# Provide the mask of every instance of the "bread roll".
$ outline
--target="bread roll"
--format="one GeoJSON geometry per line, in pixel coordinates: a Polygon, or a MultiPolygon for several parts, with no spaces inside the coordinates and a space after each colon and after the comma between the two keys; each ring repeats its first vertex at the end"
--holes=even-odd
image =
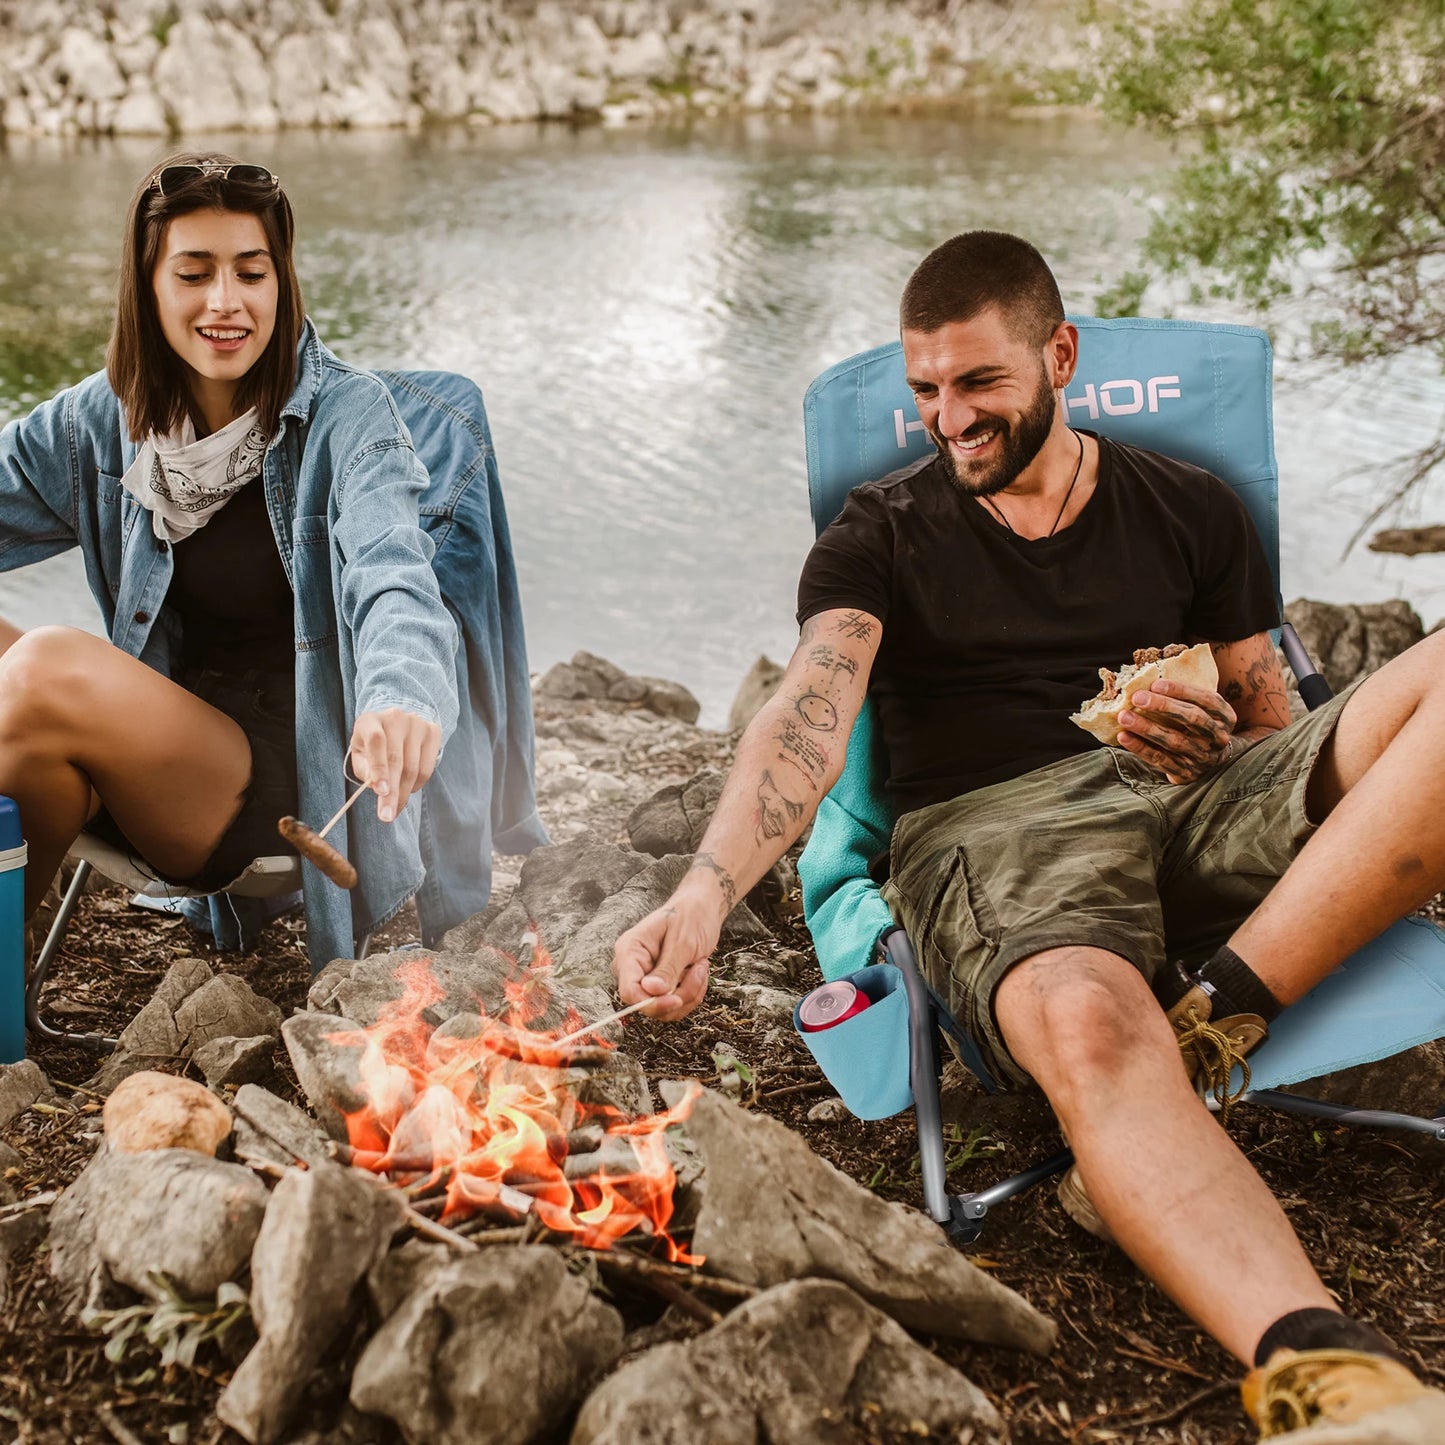
{"type": "Polygon", "coordinates": [[[1071,721],[1109,746],[1116,745],[1119,731],[1118,714],[1129,706],[1128,698],[1136,692],[1147,690],[1151,684],[1161,679],[1177,681],[1212,690],[1218,687],[1218,670],[1209,643],[1200,643],[1169,656],[1159,656],[1154,648],[1136,654],[1136,661],[1122,668],[1116,675],[1108,669],[1100,669],[1100,675],[1105,685],[1100,694],[1083,704],[1079,711],[1071,715],[1071,721]],[[1141,655],[1152,660],[1139,661],[1141,655]]]}

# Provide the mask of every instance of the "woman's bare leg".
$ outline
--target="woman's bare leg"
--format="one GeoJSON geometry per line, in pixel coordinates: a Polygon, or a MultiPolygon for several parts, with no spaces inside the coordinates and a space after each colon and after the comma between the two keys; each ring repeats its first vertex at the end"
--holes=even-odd
{"type": "Polygon", "coordinates": [[[142,856],[159,871],[183,878],[200,870],[239,810],[252,765],[246,734],[232,719],[106,641],[69,627],[40,627],[10,640],[0,653],[0,792],[18,801],[29,850],[25,905],[27,918],[40,903],[68,848],[101,802],[142,856]]]}

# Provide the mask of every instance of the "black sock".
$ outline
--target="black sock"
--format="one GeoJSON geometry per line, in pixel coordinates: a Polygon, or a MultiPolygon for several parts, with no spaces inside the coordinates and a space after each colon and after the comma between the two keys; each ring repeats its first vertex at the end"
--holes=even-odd
{"type": "Polygon", "coordinates": [[[1286,1348],[1298,1351],[1338,1348],[1351,1349],[1384,1356],[1399,1361],[1400,1357],[1393,1343],[1373,1326],[1328,1309],[1310,1308],[1292,1312],[1275,1321],[1263,1334],[1256,1349],[1254,1360],[1256,1366],[1264,1365],[1277,1349],[1286,1348]]]}
{"type": "Polygon", "coordinates": [[[1256,1014],[1268,1024],[1282,1012],[1283,1007],[1250,967],[1225,944],[1199,969],[1198,978],[1213,987],[1214,995],[1211,1005],[1211,1017],[1216,1020],[1237,1014],[1256,1014]]]}

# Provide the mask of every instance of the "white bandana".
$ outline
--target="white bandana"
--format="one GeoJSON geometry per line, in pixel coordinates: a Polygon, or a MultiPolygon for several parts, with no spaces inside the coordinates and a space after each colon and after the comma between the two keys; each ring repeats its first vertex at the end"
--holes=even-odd
{"type": "Polygon", "coordinates": [[[147,438],[121,483],[152,515],[155,536],[170,543],[183,540],[205,525],[245,484],[259,474],[267,444],[266,434],[258,424],[258,414],[254,407],[227,426],[198,441],[192,420],[187,416],[177,434],[147,438]]]}

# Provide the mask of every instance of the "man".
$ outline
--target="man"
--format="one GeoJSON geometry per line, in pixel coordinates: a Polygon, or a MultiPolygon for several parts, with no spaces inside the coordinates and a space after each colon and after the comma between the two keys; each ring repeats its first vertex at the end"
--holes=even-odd
{"type": "Polygon", "coordinates": [[[614,964],[624,1002],[653,999],[655,1016],[679,1019],[701,1000],[723,917],[800,834],[842,769],[849,732],[867,690],[876,698],[898,812],[885,895],[912,936],[925,969],[980,1046],[996,1078],[1043,1087],[1078,1159],[1060,1193],[1074,1217],[1116,1240],[1152,1279],[1249,1368],[1244,1400],[1265,1435],[1332,1425],[1321,1441],[1445,1441],[1445,1395],[1418,1382],[1379,1332],[1338,1312],[1269,1191],[1203,1105],[1190,1076],[1216,1081],[1266,1035],[1269,1022],[1380,930],[1445,887],[1445,638],[1437,634],[1294,726],[1268,631],[1278,620],[1267,563],[1242,506],[1224,484],[1197,469],[1069,428],[1062,397],[1076,367],[1078,340],[1043,257],[1017,237],[980,231],[955,237],[925,259],[905,287],[900,319],[907,377],[938,455],[856,491],[809,556],[800,585],[801,640],[777,694],[749,726],[695,864],[669,902],[618,940],[614,964]],[[1103,748],[1067,720],[1105,666],[1119,666],[1137,647],[1208,641],[1220,671],[1217,691],[1164,681],[1130,697],[1117,748],[1103,748]]]}

